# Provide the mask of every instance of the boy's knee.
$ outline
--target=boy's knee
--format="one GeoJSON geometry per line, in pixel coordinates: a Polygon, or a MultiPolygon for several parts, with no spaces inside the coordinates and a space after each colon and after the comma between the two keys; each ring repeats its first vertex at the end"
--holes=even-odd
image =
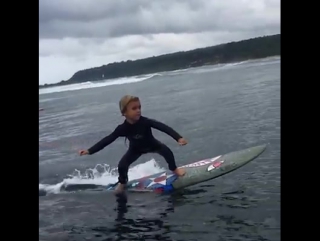
{"type": "Polygon", "coordinates": [[[127,159],[123,158],[125,159],[121,159],[118,164],[118,169],[125,169],[129,167],[129,165],[127,159]]]}
{"type": "Polygon", "coordinates": [[[175,161],[174,155],[170,148],[163,144],[162,144],[160,148],[159,149],[158,154],[160,154],[165,159],[168,164],[169,170],[174,171],[177,167],[175,161]]]}
{"type": "Polygon", "coordinates": [[[131,152],[127,152],[122,158],[119,162],[118,164],[119,182],[122,184],[126,184],[128,181],[128,173],[129,167],[140,155],[140,153],[131,152]]]}

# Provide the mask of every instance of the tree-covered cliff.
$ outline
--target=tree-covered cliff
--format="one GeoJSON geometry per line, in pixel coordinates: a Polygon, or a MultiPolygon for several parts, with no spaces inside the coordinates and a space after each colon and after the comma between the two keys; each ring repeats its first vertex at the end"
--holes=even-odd
{"type": "Polygon", "coordinates": [[[263,58],[273,56],[280,55],[280,40],[281,34],[276,35],[260,37],[240,41],[227,43],[215,46],[197,49],[189,51],[185,51],[168,54],[131,61],[131,60],[107,64],[102,66],[78,71],[68,80],[53,84],[45,84],[39,88],[78,83],[89,81],[97,81],[105,79],[133,76],[180,69],[205,65],[214,64],[226,63],[251,59],[263,58]]]}

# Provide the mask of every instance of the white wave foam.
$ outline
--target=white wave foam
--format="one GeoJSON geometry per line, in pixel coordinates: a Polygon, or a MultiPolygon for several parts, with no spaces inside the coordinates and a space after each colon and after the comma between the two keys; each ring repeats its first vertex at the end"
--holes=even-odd
{"type": "Polygon", "coordinates": [[[229,63],[225,64],[207,65],[199,68],[199,67],[194,68],[190,69],[190,74],[195,74],[206,73],[211,72],[218,71],[226,69],[229,69],[235,67],[240,66],[244,64],[248,63],[248,61],[240,61],[242,62],[229,63]]]}
{"type": "Polygon", "coordinates": [[[39,104],[42,103],[53,101],[63,99],[66,97],[57,97],[55,98],[49,98],[41,99],[39,100],[39,104]]]}
{"type": "Polygon", "coordinates": [[[188,74],[188,73],[192,74],[196,74],[209,72],[232,68],[236,67],[252,65],[252,66],[259,65],[264,65],[276,63],[281,60],[281,56],[274,56],[270,57],[261,59],[248,60],[239,62],[224,64],[209,65],[198,67],[168,71],[147,75],[120,78],[103,81],[95,82],[86,82],[77,84],[73,84],[61,86],[39,89],[39,95],[58,92],[72,91],[77,90],[92,88],[96,88],[115,85],[118,85],[134,83],[144,81],[156,76],[169,75],[188,74]]]}
{"type": "Polygon", "coordinates": [[[71,91],[84,89],[93,88],[103,87],[107,86],[118,85],[133,83],[144,81],[149,79],[155,76],[161,75],[157,73],[155,74],[140,76],[128,77],[113,79],[101,82],[102,81],[96,82],[90,82],[90,81],[82,83],[66,85],[62,86],[51,87],[47,88],[39,89],[39,94],[45,94],[59,92],[71,91]]]}
{"type": "MultiPolygon", "coordinates": [[[[79,170],[75,170],[73,174],[69,175],[71,177],[65,179],[61,182],[56,184],[51,185],[47,184],[39,184],[39,191],[44,191],[48,193],[56,194],[60,192],[62,186],[70,184],[85,184],[106,185],[117,182],[118,177],[116,168],[110,168],[110,166],[106,164],[98,164],[93,168],[87,169],[83,174],[79,170]]],[[[153,159],[152,159],[144,163],[139,164],[130,168],[128,174],[129,180],[137,179],[146,176],[161,172],[161,171],[165,171],[165,168],[160,167],[158,163],[153,159]]]]}
{"type": "Polygon", "coordinates": [[[270,57],[272,58],[257,59],[253,60],[249,60],[238,62],[224,64],[208,65],[200,67],[192,68],[190,68],[188,73],[191,74],[196,74],[205,73],[223,70],[227,70],[235,68],[247,67],[260,66],[272,64],[277,63],[280,61],[280,57],[270,57]]]}

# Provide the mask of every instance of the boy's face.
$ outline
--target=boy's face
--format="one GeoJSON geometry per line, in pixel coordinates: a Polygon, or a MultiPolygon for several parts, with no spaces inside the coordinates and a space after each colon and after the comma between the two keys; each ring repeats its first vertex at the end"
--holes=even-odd
{"type": "Polygon", "coordinates": [[[140,101],[131,101],[127,106],[126,111],[123,115],[129,119],[136,121],[140,119],[141,113],[141,106],[140,101]]]}

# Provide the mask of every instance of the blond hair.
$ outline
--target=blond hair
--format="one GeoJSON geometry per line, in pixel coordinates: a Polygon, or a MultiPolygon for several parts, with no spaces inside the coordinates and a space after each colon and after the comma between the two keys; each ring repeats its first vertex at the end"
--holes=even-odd
{"type": "Polygon", "coordinates": [[[119,107],[121,114],[124,114],[129,103],[133,102],[134,101],[139,101],[139,97],[136,96],[126,95],[122,97],[119,102],[119,107]]]}

